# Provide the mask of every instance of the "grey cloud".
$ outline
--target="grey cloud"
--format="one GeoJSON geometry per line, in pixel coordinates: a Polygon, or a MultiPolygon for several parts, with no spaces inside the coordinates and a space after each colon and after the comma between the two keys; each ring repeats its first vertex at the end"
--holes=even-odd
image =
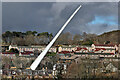
{"type": "Polygon", "coordinates": [[[35,1],[31,0],[3,0],[3,2],[118,2],[120,0],[33,0],[35,1]]]}
{"type": "MultiPolygon", "coordinates": [[[[35,31],[42,32],[47,31],[51,33],[51,32],[55,34],[65,22],[72,13],[76,9],[78,5],[82,4],[83,5],[79,12],[77,14],[66,28],[64,31],[65,32],[70,32],[74,34],[75,33],[81,33],[85,31],[87,32],[98,33],[103,33],[104,31],[104,29],[102,32],[103,26],[104,26],[106,32],[107,31],[111,30],[110,29],[112,30],[117,28],[103,25],[93,25],[92,29],[90,26],[86,26],[87,23],[90,22],[95,19],[95,15],[100,16],[114,16],[118,17],[118,12],[117,7],[118,7],[117,3],[109,2],[111,3],[104,2],[94,3],[96,2],[90,3],[92,2],[87,2],[83,3],[83,2],[78,3],[66,2],[54,3],[56,2],[50,3],[43,3],[39,2],[37,3],[3,3],[3,32],[8,30],[13,31],[13,30],[18,31],[37,30],[35,31]],[[101,30],[101,31],[97,31],[97,29],[101,30]]],[[[117,21],[117,18],[116,19],[117,21]]]]}

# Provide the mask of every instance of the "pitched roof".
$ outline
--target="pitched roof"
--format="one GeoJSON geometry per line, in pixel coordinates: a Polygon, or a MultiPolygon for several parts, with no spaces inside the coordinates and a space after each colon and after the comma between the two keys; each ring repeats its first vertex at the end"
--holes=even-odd
{"type": "Polygon", "coordinates": [[[102,50],[99,48],[95,48],[95,52],[96,51],[102,50]]]}
{"type": "Polygon", "coordinates": [[[11,52],[2,52],[2,54],[15,54],[17,53],[11,52]]]}
{"type": "Polygon", "coordinates": [[[65,54],[68,53],[72,53],[69,51],[60,51],[62,52],[58,52],[61,53],[65,54]]]}
{"type": "Polygon", "coordinates": [[[113,47],[116,45],[112,44],[93,44],[96,46],[106,46],[111,47],[109,46],[113,47]]]}
{"type": "Polygon", "coordinates": [[[90,53],[85,53],[81,52],[83,53],[77,52],[73,53],[75,54],[86,55],[86,54],[91,55],[99,55],[97,54],[104,55],[114,55],[114,53],[96,53],[88,52],[90,53]]]}
{"type": "Polygon", "coordinates": [[[87,48],[85,48],[77,47],[76,51],[80,51],[82,49],[87,50],[87,48]]]}
{"type": "Polygon", "coordinates": [[[34,52],[30,51],[24,51],[26,52],[21,52],[22,55],[29,55],[34,52]]]}
{"type": "Polygon", "coordinates": [[[103,50],[107,50],[104,48],[95,48],[95,51],[103,50]]]}

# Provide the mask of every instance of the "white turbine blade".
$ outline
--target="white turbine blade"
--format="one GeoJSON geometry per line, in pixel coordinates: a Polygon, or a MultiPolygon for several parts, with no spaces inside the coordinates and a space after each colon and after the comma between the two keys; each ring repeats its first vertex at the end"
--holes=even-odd
{"type": "Polygon", "coordinates": [[[59,36],[64,29],[71,20],[81,7],[81,4],[70,17],[62,27],[60,30],[52,40],[47,46],[44,50],[36,59],[32,64],[30,67],[32,70],[35,70],[41,61],[48,51],[53,44],[59,36]]]}

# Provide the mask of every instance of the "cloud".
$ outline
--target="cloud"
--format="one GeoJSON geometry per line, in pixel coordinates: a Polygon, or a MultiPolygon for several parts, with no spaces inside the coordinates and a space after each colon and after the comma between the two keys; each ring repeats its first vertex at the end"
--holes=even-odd
{"type": "Polygon", "coordinates": [[[103,31],[108,31],[116,29],[116,27],[113,27],[118,25],[113,25],[112,21],[113,22],[116,23],[118,15],[118,4],[114,2],[79,2],[75,3],[69,2],[61,2],[57,3],[53,2],[46,2],[28,3],[21,3],[17,2],[11,3],[4,3],[3,1],[3,28],[3,32],[8,30],[13,31],[22,31],[35,30],[39,32],[44,32],[46,31],[50,33],[56,33],[70,16],[78,6],[78,5],[82,4],[82,8],[80,10],[75,16],[72,21],[68,25],[64,31],[65,32],[70,32],[74,34],[76,33],[80,33],[85,32],[85,31],[89,33],[91,30],[91,33],[95,33],[99,34],[105,32],[103,31]],[[100,24],[96,23],[97,24],[86,25],[95,21],[96,21],[96,15],[99,19],[99,17],[103,20],[105,21],[100,24]],[[112,20],[108,18],[112,16],[112,20]],[[109,22],[112,25],[108,25],[109,22]]]}

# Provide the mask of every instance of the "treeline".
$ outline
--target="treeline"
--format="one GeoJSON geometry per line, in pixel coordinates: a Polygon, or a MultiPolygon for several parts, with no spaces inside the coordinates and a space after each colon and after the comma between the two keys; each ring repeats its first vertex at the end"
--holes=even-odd
{"type": "Polygon", "coordinates": [[[48,32],[37,33],[36,31],[26,31],[25,33],[23,32],[18,32],[12,31],[14,32],[7,31],[6,32],[2,34],[2,38],[3,44],[5,44],[10,45],[10,44],[23,46],[34,45],[41,45],[48,44],[48,42],[50,42],[53,37],[52,33],[49,34],[48,32]]]}
{"type": "MultiPolygon", "coordinates": [[[[53,36],[53,34],[51,33],[45,32],[39,33],[35,31],[18,32],[12,31],[14,32],[7,31],[6,32],[2,34],[2,38],[3,44],[11,45],[10,44],[21,46],[37,45],[46,45],[52,40],[53,36]]],[[[85,32],[82,33],[84,34],[74,34],[74,35],[69,32],[65,32],[67,33],[62,33],[57,40],[54,45],[63,45],[61,44],[70,45],[90,45],[93,43],[93,39],[98,35],[92,34],[88,34],[85,32]]]]}
{"type": "Polygon", "coordinates": [[[55,43],[55,44],[59,45],[58,44],[62,45],[60,44],[71,45],[89,45],[93,44],[93,42],[94,38],[98,35],[94,34],[88,34],[85,32],[84,32],[81,34],[74,34],[74,35],[69,32],[65,32],[67,33],[62,33],[59,37],[55,43]]]}

